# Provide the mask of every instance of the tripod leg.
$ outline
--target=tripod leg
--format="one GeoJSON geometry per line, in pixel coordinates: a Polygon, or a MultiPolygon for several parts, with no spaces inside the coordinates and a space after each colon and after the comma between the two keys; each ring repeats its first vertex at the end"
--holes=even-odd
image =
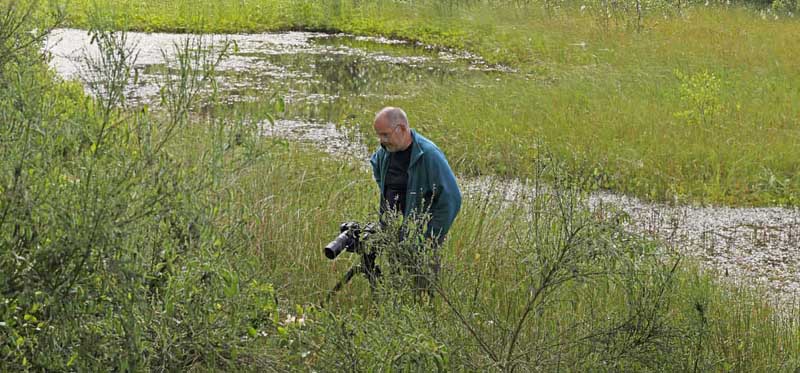
{"type": "Polygon", "coordinates": [[[362,257],[362,266],[363,272],[370,284],[371,289],[374,291],[377,284],[377,281],[380,276],[380,269],[375,262],[376,257],[377,253],[371,252],[373,253],[363,254],[362,257]]]}
{"type": "Polygon", "coordinates": [[[331,297],[337,292],[346,284],[352,279],[355,274],[363,272],[362,266],[358,265],[355,265],[349,269],[345,274],[336,284],[331,290],[328,294],[326,298],[325,303],[329,302],[331,297]]]}

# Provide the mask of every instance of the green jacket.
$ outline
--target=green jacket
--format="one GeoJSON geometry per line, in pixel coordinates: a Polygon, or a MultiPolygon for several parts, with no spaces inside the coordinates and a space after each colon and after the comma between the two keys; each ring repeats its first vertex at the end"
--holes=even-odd
{"type": "MultiPolygon", "coordinates": [[[[424,236],[429,237],[444,238],[460,209],[461,203],[461,194],[454,175],[443,153],[434,143],[412,130],[413,142],[408,171],[408,183],[406,195],[406,207],[402,215],[407,216],[413,212],[418,215],[430,212],[431,218],[424,236]]],[[[380,189],[380,196],[384,195],[384,185],[386,173],[388,169],[389,153],[382,146],[372,156],[370,162],[372,166],[374,178],[380,189]]]]}

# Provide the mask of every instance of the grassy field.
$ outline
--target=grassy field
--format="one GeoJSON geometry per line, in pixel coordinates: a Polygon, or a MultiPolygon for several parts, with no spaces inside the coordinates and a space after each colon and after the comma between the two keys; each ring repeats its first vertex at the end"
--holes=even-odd
{"type": "MultiPolygon", "coordinates": [[[[594,153],[579,147],[607,142],[611,152],[614,136],[584,139],[590,127],[559,138],[544,125],[532,130],[520,122],[535,121],[537,113],[591,118],[580,110],[613,110],[587,98],[601,90],[569,90],[570,84],[610,84],[596,71],[581,73],[572,56],[543,69],[558,79],[546,84],[532,76],[532,83],[548,90],[528,90],[522,80],[501,85],[517,92],[513,97],[498,87],[478,94],[453,82],[452,97],[435,98],[435,86],[406,102],[419,104],[418,125],[445,146],[461,173],[491,173],[529,177],[531,183],[549,182],[558,193],[524,197],[511,206],[489,193],[469,195],[442,251],[442,274],[432,302],[408,289],[408,274],[391,260],[408,248],[387,245],[379,258],[385,277],[375,292],[359,277],[324,307],[319,307],[327,291],[358,257],[345,253],[333,263],[324,257],[320,248],[337,234],[338,224],[344,220],[375,221],[375,186],[362,162],[333,159],[305,145],[261,137],[252,120],[272,114],[267,105],[230,106],[198,95],[199,83],[214,78],[202,46],[190,45],[177,55],[179,80],[163,83],[164,105],[156,110],[122,107],[126,60],[118,33],[95,32],[102,50],[103,95],[87,96],[78,84],[60,82],[46,69],[40,52],[40,34],[50,19],[26,11],[26,3],[15,3],[0,24],[12,33],[0,33],[0,112],[5,125],[0,128],[0,342],[0,370],[239,371],[683,371],[796,371],[800,365],[797,306],[774,309],[759,290],[722,284],[668,248],[622,231],[621,215],[589,211],[573,154],[592,166],[594,153]],[[586,106],[563,112],[546,111],[547,103],[575,100],[586,106]],[[555,152],[532,148],[527,133],[543,138],[555,152]],[[499,96],[491,105],[475,105],[482,95],[499,96]],[[462,123],[472,115],[482,115],[482,122],[462,123]],[[472,161],[468,152],[486,153],[472,161]]],[[[313,20],[327,9],[309,2],[271,4],[285,17],[313,20]]],[[[255,13],[185,4],[184,10],[202,9],[240,21],[255,13]]],[[[454,27],[462,9],[418,10],[454,27]]],[[[522,53],[507,61],[522,69],[537,69],[522,53]]],[[[362,16],[384,26],[393,24],[368,7],[362,16]]],[[[647,42],[648,38],[616,31],[611,39],[647,42]]],[[[484,8],[480,24],[497,21],[484,8]]],[[[703,131],[699,122],[686,130],[703,131]]],[[[469,37],[439,35],[445,40],[469,37]]],[[[412,264],[428,265],[422,256],[412,264]]],[[[497,30],[497,40],[510,36],[497,30]]],[[[655,146],[640,144],[628,151],[655,146]]]]}
{"type": "Polygon", "coordinates": [[[196,2],[71,1],[70,23],[81,28],[89,21],[83,15],[97,6],[119,27],[151,31],[249,32],[294,29],[343,31],[358,34],[378,34],[473,51],[493,63],[503,63],[520,71],[497,82],[467,85],[459,81],[415,87],[419,94],[392,102],[359,102],[341,117],[357,116],[350,124],[368,131],[374,108],[389,104],[406,106],[414,125],[424,129],[455,159],[457,171],[467,175],[494,174],[516,177],[531,176],[527,166],[534,161],[529,144],[537,140],[587,176],[597,181],[598,186],[656,200],[737,205],[797,205],[800,188],[796,158],[799,113],[795,104],[800,98],[800,74],[794,67],[800,51],[794,40],[800,29],[800,23],[791,18],[764,15],[742,6],[691,6],[679,9],[663,4],[646,9],[641,32],[635,32],[632,15],[619,9],[603,13],[599,3],[580,3],[516,5],[499,3],[422,2],[410,5],[388,1],[357,3],[346,1],[262,1],[208,2],[199,7],[196,2]]]}

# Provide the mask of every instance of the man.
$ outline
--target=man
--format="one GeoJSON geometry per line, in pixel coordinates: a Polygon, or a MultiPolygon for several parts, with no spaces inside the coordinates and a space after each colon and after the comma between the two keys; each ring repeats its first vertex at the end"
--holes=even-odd
{"type": "MultiPolygon", "coordinates": [[[[413,217],[423,219],[426,223],[424,235],[434,249],[443,242],[461,206],[461,194],[454,175],[442,151],[432,142],[410,128],[406,114],[401,108],[386,107],[376,114],[374,121],[374,130],[380,141],[381,146],[371,157],[374,178],[380,188],[380,210],[383,221],[386,214],[393,211],[406,218],[413,217]]],[[[438,254],[433,270],[438,273],[438,254]]]]}

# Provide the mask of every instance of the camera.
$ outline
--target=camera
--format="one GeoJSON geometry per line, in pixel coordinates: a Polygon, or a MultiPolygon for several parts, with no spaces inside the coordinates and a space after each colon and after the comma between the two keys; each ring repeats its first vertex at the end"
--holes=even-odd
{"type": "Polygon", "coordinates": [[[360,251],[360,245],[369,238],[372,234],[376,233],[376,228],[374,223],[370,223],[362,228],[357,222],[345,222],[340,225],[340,234],[324,248],[324,253],[327,258],[333,260],[343,251],[356,252],[360,251]]]}

